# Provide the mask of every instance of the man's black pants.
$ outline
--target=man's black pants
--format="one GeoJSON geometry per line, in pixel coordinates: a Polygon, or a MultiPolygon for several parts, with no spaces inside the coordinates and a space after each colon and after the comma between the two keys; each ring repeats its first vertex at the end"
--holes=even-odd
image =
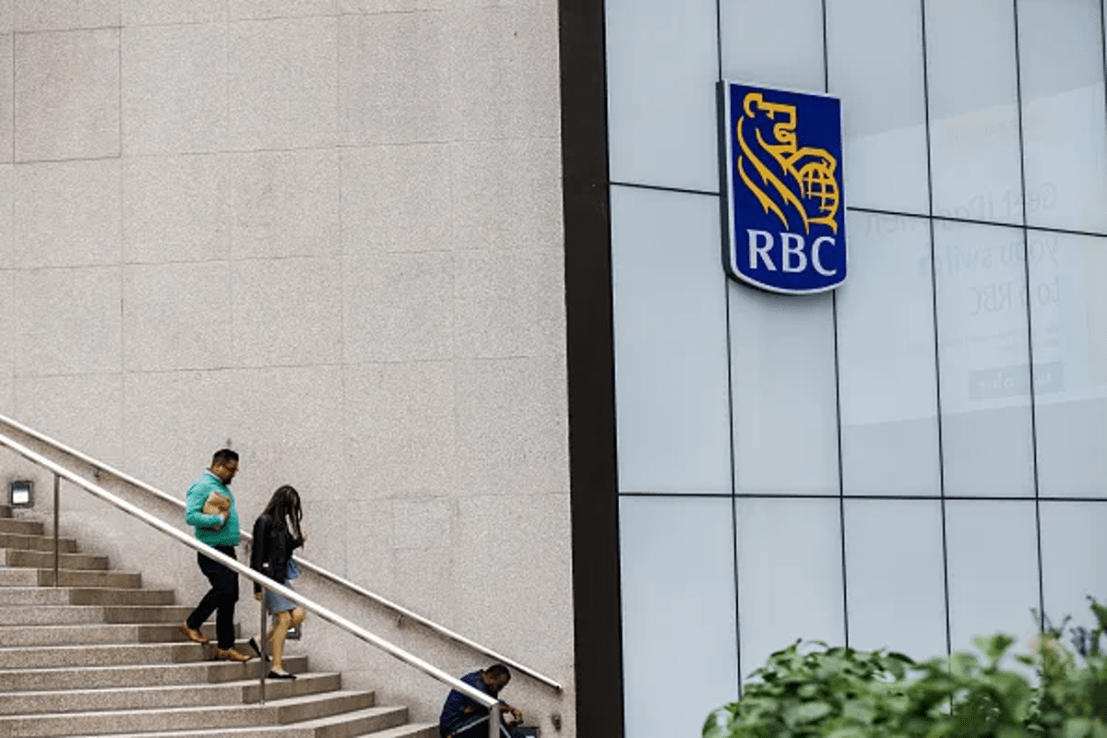
{"type": "MultiPolygon", "coordinates": [[[[186,620],[187,626],[197,630],[216,611],[216,630],[218,647],[224,649],[231,648],[235,642],[234,619],[235,604],[239,597],[238,574],[224,565],[207,557],[202,553],[197,553],[199,567],[211,584],[211,588],[186,620]]],[[[231,546],[219,545],[212,548],[236,560],[235,549],[231,546]]]]}

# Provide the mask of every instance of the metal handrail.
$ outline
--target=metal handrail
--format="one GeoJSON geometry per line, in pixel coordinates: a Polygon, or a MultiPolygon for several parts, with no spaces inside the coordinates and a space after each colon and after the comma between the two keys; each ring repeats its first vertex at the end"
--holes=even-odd
{"type": "MultiPolygon", "coordinates": [[[[259,584],[266,589],[270,589],[361,640],[372,645],[473,699],[490,710],[489,732],[490,738],[497,738],[501,702],[412,654],[398,647],[302,595],[184,533],[161,520],[4,435],[0,433],[0,444],[29,460],[51,471],[55,477],[55,521],[57,517],[57,499],[58,479],[63,478],[163,533],[259,584]]],[[[56,558],[54,585],[58,585],[56,558]]],[[[55,540],[58,534],[55,522],[55,540]]]]}
{"type": "MultiPolygon", "coordinates": [[[[370,600],[445,637],[479,652],[558,691],[562,691],[562,685],[557,681],[517,661],[490,649],[396,603],[297,555],[296,560],[303,568],[370,600]]],[[[155,496],[163,501],[183,509],[187,506],[183,501],[103,462],[68,446],[0,413],[0,422],[9,425],[30,436],[103,472],[155,496]]],[[[252,542],[252,535],[243,531],[240,536],[252,542]]]]}

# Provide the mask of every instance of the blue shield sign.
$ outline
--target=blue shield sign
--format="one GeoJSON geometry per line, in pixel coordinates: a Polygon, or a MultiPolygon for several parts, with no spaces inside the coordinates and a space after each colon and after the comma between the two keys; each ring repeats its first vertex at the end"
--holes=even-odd
{"type": "Polygon", "coordinates": [[[840,99],[829,96],[768,89],[731,82],[720,82],[728,231],[724,248],[724,262],[730,276],[765,290],[788,294],[809,294],[834,289],[846,279],[847,268],[844,191],[841,165],[842,135],[840,99]]]}

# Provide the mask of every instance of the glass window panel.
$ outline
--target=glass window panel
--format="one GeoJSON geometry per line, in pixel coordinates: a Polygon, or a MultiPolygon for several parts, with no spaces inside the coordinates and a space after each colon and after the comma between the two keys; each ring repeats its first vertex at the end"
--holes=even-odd
{"type": "MultiPolygon", "coordinates": [[[[723,75],[725,79],[803,91],[823,92],[825,88],[822,0],[719,0],[723,75]]],[[[681,3],[671,3],[675,8],[681,3]]]]}
{"type": "Polygon", "coordinates": [[[841,518],[838,500],[796,499],[745,499],[737,499],[740,664],[743,679],[762,665],[770,654],[798,640],[819,640],[838,645],[844,645],[844,612],[842,580],[841,518]]]}
{"type": "Polygon", "coordinates": [[[625,714],[627,735],[639,738],[666,738],[698,735],[707,713],[738,697],[735,615],[734,545],[730,499],[622,497],[620,501],[620,527],[625,714]]]}
{"type": "Polygon", "coordinates": [[[845,505],[845,536],[847,597],[850,646],[864,650],[887,648],[905,653],[918,661],[946,653],[946,611],[941,506],[940,501],[890,500],[846,500],[845,505]]]}
{"type": "Polygon", "coordinates": [[[936,380],[930,230],[927,219],[854,212],[847,215],[850,253],[850,277],[838,293],[837,316],[843,488],[846,495],[940,495],[936,380]]]}
{"type": "Polygon", "coordinates": [[[1104,100],[1104,66],[1100,0],[1019,0],[1018,6],[1020,72],[1025,162],[1027,223],[1033,225],[1099,232],[1107,231],[1107,124],[1104,100]]]}
{"type": "Polygon", "coordinates": [[[953,652],[971,650],[973,637],[1001,632],[1016,636],[1024,648],[1037,629],[1030,610],[1040,608],[1035,505],[1029,501],[954,501],[946,502],[947,555],[951,640],[953,652]]]}
{"type": "Polygon", "coordinates": [[[1033,451],[1030,402],[1029,339],[1026,304],[1023,232],[1018,229],[935,221],[934,226],[942,443],[945,494],[949,496],[1021,496],[1034,494],[1033,451]]]}
{"type": "Polygon", "coordinates": [[[931,129],[931,157],[934,213],[941,216],[1015,223],[1022,223],[1021,176],[1014,21],[1012,0],[925,0],[927,66],[931,129]]]}
{"type": "Polygon", "coordinates": [[[764,292],[733,282],[729,285],[735,469],[736,491],[751,494],[838,494],[838,444],[832,295],[784,296],[764,292]]]}
{"type": "Polygon", "coordinates": [[[1107,497],[1104,481],[1107,477],[1107,367],[1107,239],[1030,230],[1028,239],[1031,294],[1031,318],[1035,372],[1034,383],[1039,490],[1041,496],[1064,497],[1107,497]]]}
{"type": "Polygon", "coordinates": [[[614,181],[649,184],[714,192],[719,192],[716,84],[718,77],[718,57],[717,12],[714,0],[607,0],[605,10],[610,177],[614,181]]]}
{"type": "Polygon", "coordinates": [[[1095,621],[1089,610],[1088,595],[1093,596],[1103,604],[1107,598],[1107,568],[1102,564],[1107,558],[1107,538],[1102,534],[1107,527],[1107,502],[1070,502],[1046,501],[1041,504],[1042,573],[1045,614],[1057,625],[1067,616],[1072,615],[1072,626],[1094,627],[1095,621]]]}
{"type": "Polygon", "coordinates": [[[700,492],[727,493],[731,492],[725,277],[720,261],[720,226],[718,197],[619,187],[611,188],[618,454],[620,489],[625,492],[700,492]]]}
{"type": "Polygon", "coordinates": [[[851,206],[920,213],[929,213],[925,98],[924,93],[921,6],[917,3],[900,3],[883,0],[838,0],[827,4],[827,45],[830,92],[842,98],[846,190],[851,206]]]}

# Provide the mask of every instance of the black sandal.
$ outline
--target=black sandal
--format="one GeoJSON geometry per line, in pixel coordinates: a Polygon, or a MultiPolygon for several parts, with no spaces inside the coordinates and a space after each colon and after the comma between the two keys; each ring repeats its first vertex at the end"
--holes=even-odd
{"type": "Polygon", "coordinates": [[[274,679],[291,680],[296,679],[296,675],[286,672],[278,672],[272,669],[268,674],[268,678],[274,679]]]}
{"type": "MultiPolygon", "coordinates": [[[[253,650],[257,657],[261,658],[262,653],[258,643],[256,640],[256,637],[251,637],[248,642],[249,647],[253,650]]],[[[266,658],[267,662],[272,662],[272,656],[267,654],[266,658]]]]}

